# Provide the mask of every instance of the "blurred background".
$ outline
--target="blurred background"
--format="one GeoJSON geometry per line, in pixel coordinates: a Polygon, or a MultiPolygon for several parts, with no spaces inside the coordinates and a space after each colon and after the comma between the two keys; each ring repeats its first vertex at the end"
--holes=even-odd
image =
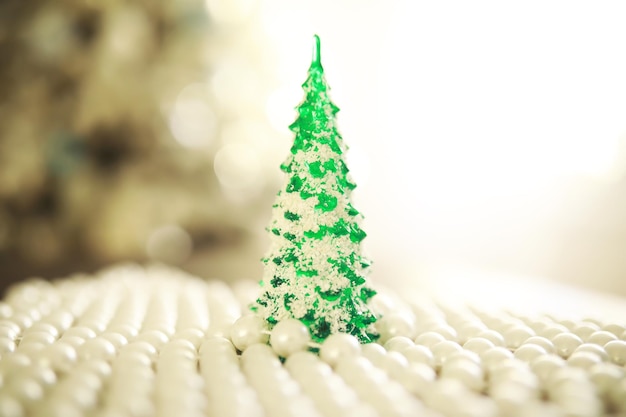
{"type": "MultiPolygon", "coordinates": [[[[272,201],[283,179],[279,167],[293,140],[287,127],[293,120],[310,60],[313,33],[322,37],[322,59],[335,103],[342,108],[337,121],[349,147],[348,164],[356,181],[355,206],[365,214],[366,248],[374,262],[374,279],[383,282],[433,283],[435,270],[482,271],[527,279],[558,281],[626,296],[626,6],[623,2],[529,1],[520,3],[496,2],[217,0],[99,0],[5,0],[0,3],[0,286],[34,275],[50,278],[99,268],[120,261],[167,262],[209,279],[259,278],[272,201]]],[[[458,275],[471,286],[472,273],[458,275]]]]}

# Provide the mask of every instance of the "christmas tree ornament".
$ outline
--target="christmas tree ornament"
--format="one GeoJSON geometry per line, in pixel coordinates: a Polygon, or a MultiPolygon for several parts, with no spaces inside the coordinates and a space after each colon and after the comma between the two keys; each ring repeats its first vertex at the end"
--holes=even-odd
{"type": "Polygon", "coordinates": [[[304,101],[297,107],[298,117],[290,127],[296,136],[288,157],[280,167],[287,177],[276,198],[269,230],[271,240],[269,251],[263,260],[265,267],[262,285],[263,291],[252,308],[273,326],[283,320],[297,319],[307,326],[313,341],[321,342],[332,334],[341,332],[353,335],[363,344],[378,338],[374,325],[376,317],[366,303],[376,294],[366,283],[366,273],[371,262],[361,254],[361,244],[366,235],[360,226],[362,215],[351,205],[351,194],[356,186],[352,181],[345,160],[347,148],[337,128],[336,115],[339,109],[329,98],[329,87],[325,78],[320,56],[320,40],[316,34],[312,61],[306,80],[302,86],[305,94],[304,101]]]}

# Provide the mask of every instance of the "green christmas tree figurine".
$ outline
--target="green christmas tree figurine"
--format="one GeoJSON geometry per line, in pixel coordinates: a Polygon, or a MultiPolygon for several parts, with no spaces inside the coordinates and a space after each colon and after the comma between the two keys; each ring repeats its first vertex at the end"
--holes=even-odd
{"type": "Polygon", "coordinates": [[[312,62],[304,85],[305,99],[297,108],[299,116],[290,128],[296,135],[289,157],[280,167],[286,174],[286,181],[275,202],[270,227],[271,244],[268,254],[263,260],[265,268],[262,284],[264,291],[252,307],[272,325],[286,318],[296,318],[308,327],[313,339],[320,342],[332,333],[341,332],[352,334],[365,343],[375,340],[378,336],[373,325],[377,318],[366,305],[375,292],[366,285],[366,271],[371,263],[361,255],[361,242],[367,235],[359,226],[362,216],[350,203],[351,193],[355,186],[350,177],[345,161],[346,148],[336,126],[335,115],[340,109],[331,102],[320,58],[320,40],[316,34],[312,62]]]}

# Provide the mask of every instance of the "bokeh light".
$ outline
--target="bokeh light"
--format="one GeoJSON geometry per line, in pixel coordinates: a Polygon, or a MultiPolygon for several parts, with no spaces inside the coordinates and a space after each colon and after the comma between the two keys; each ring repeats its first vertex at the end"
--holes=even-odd
{"type": "Polygon", "coordinates": [[[239,25],[244,23],[249,20],[258,4],[258,0],[206,0],[206,6],[211,18],[221,24],[234,25],[239,25]]]}
{"type": "Polygon", "coordinates": [[[234,58],[232,59],[226,59],[218,65],[210,80],[209,85],[213,94],[216,98],[217,102],[225,116],[235,116],[248,115],[256,111],[257,103],[263,95],[259,83],[259,76],[254,70],[251,63],[234,58]]]}
{"type": "Polygon", "coordinates": [[[184,229],[177,225],[170,224],[159,227],[152,231],[147,239],[146,248],[146,253],[151,260],[177,265],[188,259],[193,249],[193,243],[190,236],[184,229]]]}
{"type": "Polygon", "coordinates": [[[261,163],[257,153],[251,146],[238,143],[224,145],[217,153],[214,160],[214,169],[220,184],[227,193],[233,193],[244,194],[251,197],[260,192],[264,184],[264,178],[261,163]]]}
{"type": "Polygon", "coordinates": [[[209,92],[206,85],[198,83],[194,83],[186,87],[181,91],[176,100],[169,116],[170,128],[173,136],[181,145],[191,148],[208,148],[214,140],[216,125],[216,117],[209,103],[209,92]]]}

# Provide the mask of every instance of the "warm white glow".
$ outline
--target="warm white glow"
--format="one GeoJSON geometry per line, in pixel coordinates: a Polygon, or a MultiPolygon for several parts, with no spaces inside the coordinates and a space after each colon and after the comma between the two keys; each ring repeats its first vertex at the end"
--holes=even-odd
{"type": "Polygon", "coordinates": [[[370,158],[367,152],[359,145],[350,145],[347,153],[346,154],[346,163],[350,171],[350,174],[360,190],[364,189],[366,187],[369,180],[371,169],[370,162],[370,158]]]}
{"type": "Polygon", "coordinates": [[[286,1],[266,1],[260,15],[260,22],[263,29],[271,41],[276,56],[275,69],[280,79],[286,85],[297,84],[303,81],[303,71],[302,64],[307,65],[310,57],[310,50],[301,47],[310,44],[312,36],[318,28],[311,23],[311,13],[296,2],[286,1]]]}
{"type": "Polygon", "coordinates": [[[177,225],[170,224],[159,227],[152,231],[147,240],[146,245],[146,253],[152,260],[177,264],[186,260],[190,255],[193,245],[191,238],[187,232],[177,225]]]}
{"type": "Polygon", "coordinates": [[[220,136],[222,144],[240,144],[250,146],[258,156],[259,161],[262,166],[261,172],[269,178],[277,181],[282,181],[283,175],[279,168],[289,151],[291,139],[290,132],[285,128],[289,132],[284,135],[277,134],[274,130],[265,123],[257,122],[250,120],[240,120],[235,122],[229,123],[222,127],[220,136]],[[284,140],[280,140],[282,136],[284,140]]]}
{"type": "Polygon", "coordinates": [[[212,144],[214,139],[216,124],[216,118],[208,102],[208,91],[206,85],[197,83],[189,85],[182,90],[178,96],[169,114],[169,123],[171,131],[175,140],[185,147],[196,148],[205,148],[212,144]]]}
{"type": "Polygon", "coordinates": [[[262,166],[257,153],[254,148],[248,145],[235,143],[223,146],[217,153],[214,160],[214,169],[220,183],[225,189],[225,191],[244,191],[256,194],[263,185],[264,179],[262,172],[262,166]]]}
{"type": "Polygon", "coordinates": [[[616,16],[608,17],[601,8],[561,2],[541,4],[542,14],[535,13],[539,4],[505,5],[488,2],[489,4],[457,4],[456,13],[440,4],[405,3],[398,8],[389,36],[382,90],[387,114],[385,122],[396,141],[410,142],[412,152],[407,153],[416,166],[415,177],[428,179],[425,185],[431,192],[446,187],[457,198],[470,181],[472,194],[481,197],[502,192],[517,194],[577,175],[585,175],[604,180],[612,180],[620,137],[626,130],[626,76],[626,63],[621,52],[626,33],[616,16]],[[458,182],[459,172],[465,178],[458,182]]]}
{"type": "Polygon", "coordinates": [[[257,5],[258,1],[256,0],[206,0],[206,6],[209,13],[210,17],[219,23],[224,24],[240,24],[246,22],[250,17],[257,5]]]}
{"type": "Polygon", "coordinates": [[[293,88],[290,86],[283,86],[270,94],[266,103],[266,115],[271,125],[276,131],[289,134],[290,132],[288,128],[297,118],[297,113],[294,108],[302,101],[303,94],[302,90],[297,87],[293,88]]]}
{"type": "Polygon", "coordinates": [[[259,75],[254,69],[251,63],[237,58],[223,60],[216,66],[215,71],[209,81],[209,86],[218,103],[220,110],[228,115],[240,117],[243,114],[251,114],[257,110],[257,102],[263,95],[260,89],[259,80],[259,75]]]}

